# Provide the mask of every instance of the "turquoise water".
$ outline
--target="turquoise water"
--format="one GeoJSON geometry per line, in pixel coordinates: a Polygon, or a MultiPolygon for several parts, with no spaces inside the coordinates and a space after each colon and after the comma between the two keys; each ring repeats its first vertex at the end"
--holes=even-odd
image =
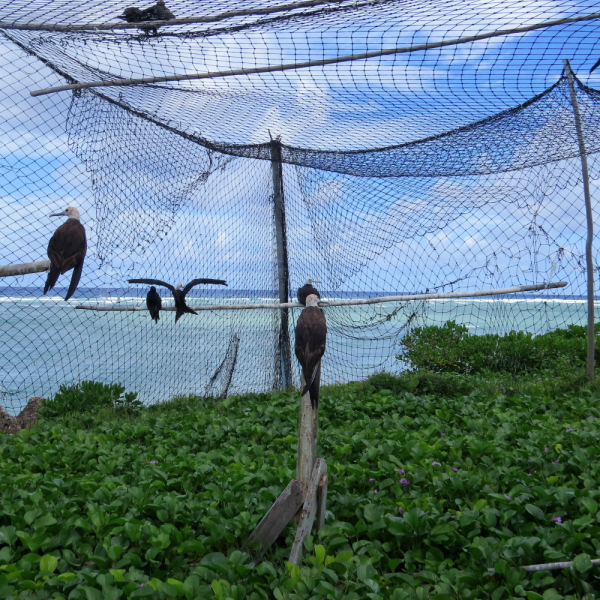
{"type": "MultiPolygon", "coordinates": [[[[246,392],[267,392],[279,386],[276,351],[279,329],[279,312],[275,310],[207,311],[195,315],[184,315],[175,326],[173,312],[163,312],[158,324],[153,323],[146,312],[95,312],[74,309],[77,304],[113,306],[144,306],[144,297],[91,296],[82,300],[64,302],[59,296],[51,297],[24,294],[19,296],[0,296],[0,401],[10,412],[18,412],[31,395],[52,396],[61,384],[90,379],[110,383],[119,382],[147,403],[165,400],[177,394],[206,394],[209,383],[238,337],[237,359],[229,387],[222,372],[214,385],[230,394],[246,392]]],[[[330,307],[325,309],[328,323],[328,339],[322,374],[323,384],[361,379],[378,370],[401,371],[405,366],[394,357],[403,350],[400,341],[409,326],[440,324],[452,318],[476,333],[504,333],[514,328],[539,333],[572,323],[584,324],[587,318],[585,299],[505,298],[418,301],[351,307],[330,307]]],[[[190,304],[269,302],[269,297],[248,294],[223,298],[192,298],[190,304]]],[[[300,311],[293,308],[290,312],[290,337],[293,345],[293,328],[300,311]]],[[[295,384],[299,384],[300,373],[292,350],[295,384]]],[[[165,298],[164,305],[173,302],[165,298]]]]}

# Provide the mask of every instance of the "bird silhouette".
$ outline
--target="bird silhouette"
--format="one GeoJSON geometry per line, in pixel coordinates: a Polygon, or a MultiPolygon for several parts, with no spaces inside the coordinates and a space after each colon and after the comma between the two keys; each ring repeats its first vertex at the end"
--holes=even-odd
{"type": "Polygon", "coordinates": [[[132,279],[127,281],[130,283],[140,283],[158,285],[168,288],[172,293],[175,300],[176,314],[175,322],[177,322],[182,315],[186,313],[197,314],[194,310],[186,305],[185,298],[190,289],[199,284],[214,284],[227,286],[227,283],[223,280],[201,278],[190,281],[182,290],[181,288],[183,284],[179,283],[176,288],[165,282],[153,279],[132,279]]]}
{"type": "MultiPolygon", "coordinates": [[[[156,4],[143,10],[136,7],[126,8],[121,16],[116,17],[122,19],[130,23],[139,23],[151,21],[168,21],[176,18],[174,14],[165,6],[165,2],[163,0],[159,0],[156,4]]],[[[147,33],[152,30],[154,34],[157,34],[157,26],[151,27],[139,27],[147,33]]]]}
{"type": "Polygon", "coordinates": [[[310,294],[306,299],[306,308],[302,310],[296,326],[295,335],[295,354],[301,366],[305,384],[301,395],[305,395],[309,391],[312,409],[318,409],[320,383],[321,365],[321,359],[325,352],[327,329],[324,311],[318,307],[318,295],[310,294]]]}
{"type": "Polygon", "coordinates": [[[306,279],[306,284],[297,290],[297,296],[298,300],[301,304],[306,305],[306,299],[310,294],[315,295],[320,299],[320,295],[318,291],[311,283],[322,283],[318,281],[311,278],[306,279]]]}
{"type": "Polygon", "coordinates": [[[151,317],[156,323],[159,321],[159,313],[162,307],[162,303],[160,295],[157,292],[155,287],[152,285],[146,297],[146,304],[151,317]]]}
{"type": "Polygon", "coordinates": [[[62,216],[68,216],[67,221],[58,227],[49,242],[47,252],[51,264],[43,293],[45,294],[55,286],[59,275],[73,269],[71,280],[65,300],[69,299],[75,291],[79,282],[87,249],[86,235],[84,226],[80,222],[80,216],[78,210],[73,207],[69,207],[63,211],[50,215],[51,217],[62,216]]]}

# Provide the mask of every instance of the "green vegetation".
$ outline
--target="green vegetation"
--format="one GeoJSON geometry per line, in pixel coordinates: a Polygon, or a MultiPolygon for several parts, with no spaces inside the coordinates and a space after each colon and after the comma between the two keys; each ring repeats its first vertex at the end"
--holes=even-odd
{"type": "Polygon", "coordinates": [[[70,386],[61,385],[58,392],[53,399],[45,399],[39,412],[40,416],[45,418],[58,417],[66,417],[75,413],[87,415],[106,409],[114,409],[117,413],[132,414],[141,408],[142,404],[137,398],[137,393],[125,393],[125,388],[119,384],[107,384],[90,381],[84,381],[70,386]]]}
{"type": "MultiPolygon", "coordinates": [[[[298,568],[286,564],[295,529],[291,524],[266,556],[258,559],[238,549],[295,473],[298,393],[248,395],[217,402],[188,398],[135,411],[123,410],[114,404],[90,401],[99,411],[42,420],[32,429],[0,438],[0,598],[56,598],[90,600],[127,598],[248,599],[444,600],[525,598],[529,600],[592,599],[600,588],[600,570],[589,561],[600,555],[600,432],[597,384],[577,379],[581,366],[565,367],[563,350],[545,363],[545,369],[518,374],[486,371],[471,375],[419,370],[396,377],[382,373],[365,382],[321,389],[319,454],[327,460],[330,474],[326,527],[307,539],[304,564],[298,568]],[[573,570],[527,573],[518,566],[575,559],[573,570]]],[[[75,408],[67,393],[62,389],[62,402],[75,408]]]]}
{"type": "MultiPolygon", "coordinates": [[[[535,371],[561,371],[585,366],[587,336],[585,327],[570,325],[566,330],[560,329],[535,337],[528,333],[512,331],[504,336],[495,334],[477,335],[469,334],[467,327],[449,321],[442,326],[419,327],[403,338],[402,343],[406,348],[406,352],[397,358],[406,362],[414,369],[457,374],[505,373],[516,374],[535,371]]],[[[596,364],[600,364],[600,349],[596,346],[596,364]]],[[[600,334],[600,322],[594,326],[596,334],[600,334]]]]}

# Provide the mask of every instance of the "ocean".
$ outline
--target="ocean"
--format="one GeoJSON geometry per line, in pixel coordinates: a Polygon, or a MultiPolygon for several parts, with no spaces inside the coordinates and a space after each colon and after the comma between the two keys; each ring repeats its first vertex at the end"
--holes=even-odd
{"type": "MultiPolygon", "coordinates": [[[[100,312],[75,309],[77,305],[122,307],[145,306],[145,289],[80,289],[70,301],[61,300],[65,290],[54,290],[52,296],[43,296],[39,289],[0,288],[0,404],[13,414],[18,413],[32,395],[51,397],[61,385],[90,380],[122,384],[146,403],[163,401],[180,394],[216,395],[272,391],[281,385],[280,358],[277,352],[279,335],[279,310],[202,311],[197,315],[184,315],[176,325],[174,312],[164,312],[156,325],[146,312],[100,312]]],[[[395,357],[402,352],[401,339],[410,327],[443,323],[451,319],[466,326],[474,333],[505,333],[513,329],[539,333],[571,324],[585,324],[587,320],[587,301],[582,296],[521,294],[509,296],[386,303],[364,306],[326,308],[328,337],[322,372],[322,384],[364,379],[380,369],[398,373],[407,367],[395,357]]],[[[219,289],[215,290],[194,290],[188,298],[188,305],[274,302],[273,291],[219,289]]],[[[322,292],[323,300],[383,296],[393,292],[364,293],[322,292]]],[[[290,309],[290,334],[295,386],[299,385],[300,373],[293,351],[294,328],[300,309],[290,309]]],[[[163,289],[163,307],[173,304],[169,291],[163,289]]]]}

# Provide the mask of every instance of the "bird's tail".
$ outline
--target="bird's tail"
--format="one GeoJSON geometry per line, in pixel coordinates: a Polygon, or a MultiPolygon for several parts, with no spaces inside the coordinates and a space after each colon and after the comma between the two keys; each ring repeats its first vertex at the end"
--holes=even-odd
{"type": "Polygon", "coordinates": [[[44,289],[44,295],[50,290],[54,287],[60,274],[60,269],[51,263],[51,266],[48,275],[46,283],[44,289]]]}
{"type": "Polygon", "coordinates": [[[318,409],[320,385],[320,369],[321,361],[320,361],[315,367],[309,377],[305,372],[305,385],[301,393],[302,397],[309,391],[311,403],[313,410],[318,409]]]}
{"type": "Polygon", "coordinates": [[[81,276],[82,272],[83,264],[83,260],[79,264],[74,267],[69,288],[66,297],[65,295],[65,300],[68,300],[75,292],[81,276]]]}
{"type": "Polygon", "coordinates": [[[177,308],[176,317],[175,322],[177,322],[182,315],[187,313],[196,315],[199,314],[188,306],[186,304],[185,306],[177,308]]]}

